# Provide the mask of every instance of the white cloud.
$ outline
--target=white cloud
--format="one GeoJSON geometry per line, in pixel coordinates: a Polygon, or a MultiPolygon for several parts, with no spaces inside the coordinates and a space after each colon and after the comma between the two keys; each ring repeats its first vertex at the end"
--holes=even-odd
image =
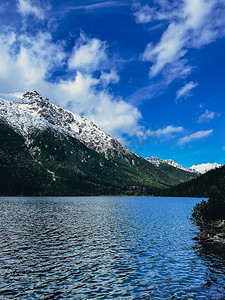
{"type": "Polygon", "coordinates": [[[219,116],[219,114],[215,112],[209,111],[207,108],[204,113],[201,115],[199,117],[197,121],[198,123],[202,123],[207,122],[211,120],[212,120],[218,116],[219,116]]]}
{"type": "Polygon", "coordinates": [[[34,38],[23,34],[19,35],[13,32],[6,32],[0,35],[0,54],[1,64],[0,73],[1,85],[0,83],[1,90],[10,91],[14,90],[19,91],[22,89],[28,90],[32,86],[45,80],[55,67],[61,67],[66,56],[61,45],[52,43],[52,36],[48,33],[39,33],[34,38]]]}
{"type": "Polygon", "coordinates": [[[155,6],[154,8],[152,4],[151,7],[147,4],[146,3],[143,7],[139,2],[134,2],[133,7],[133,9],[136,23],[140,23],[143,24],[148,23],[152,21],[169,20],[177,16],[177,12],[176,11],[177,5],[174,3],[170,2],[167,0],[157,0],[159,1],[154,1],[156,5],[155,6]],[[160,7],[160,9],[157,8],[160,7]]]}
{"type": "Polygon", "coordinates": [[[101,85],[101,79],[94,78],[88,74],[82,74],[81,72],[77,72],[75,79],[71,81],[61,81],[56,87],[56,91],[60,96],[55,95],[55,99],[57,99],[59,103],[65,106],[66,103],[70,102],[70,108],[75,112],[83,115],[97,124],[100,128],[116,137],[123,133],[127,133],[132,134],[132,132],[135,128],[139,127],[138,122],[141,118],[140,112],[132,105],[126,102],[121,99],[115,98],[106,90],[99,91],[97,88],[100,83],[101,85]],[[63,99],[67,99],[65,104],[63,99]]]}
{"type": "Polygon", "coordinates": [[[170,126],[170,125],[162,129],[159,129],[156,131],[157,135],[162,136],[167,135],[165,136],[170,135],[174,133],[178,133],[183,132],[184,128],[182,127],[178,127],[170,126]]]}
{"type": "Polygon", "coordinates": [[[158,139],[162,138],[168,140],[166,139],[171,139],[175,137],[178,134],[183,132],[184,130],[184,128],[180,126],[178,127],[173,126],[169,125],[161,129],[153,130],[151,129],[147,131],[147,135],[150,136],[154,136],[158,139]]]}
{"type": "Polygon", "coordinates": [[[135,126],[133,132],[132,130],[132,135],[122,135],[118,140],[122,141],[124,145],[131,147],[138,147],[141,149],[144,144],[146,143],[153,142],[158,143],[175,138],[178,135],[184,131],[184,127],[177,127],[169,125],[161,129],[155,129],[154,126],[149,126],[151,127],[147,128],[144,126],[138,125],[140,126],[135,126]]]}
{"type": "Polygon", "coordinates": [[[176,96],[176,100],[177,100],[182,97],[186,97],[191,96],[191,95],[190,91],[199,85],[198,84],[197,82],[190,81],[192,82],[190,82],[186,84],[177,91],[176,96]]]}
{"type": "Polygon", "coordinates": [[[152,13],[153,15],[153,9],[150,8],[147,4],[143,6],[139,6],[141,5],[137,3],[136,2],[134,15],[136,19],[136,23],[143,23],[141,24],[149,23],[153,18],[152,13]]]}
{"type": "Polygon", "coordinates": [[[172,68],[168,63],[165,67],[162,72],[164,76],[164,84],[169,84],[175,79],[178,77],[181,79],[185,78],[191,73],[194,68],[193,66],[188,65],[188,60],[183,58],[184,59],[180,59],[180,60],[173,63],[172,68]]]}
{"type": "Polygon", "coordinates": [[[52,43],[51,36],[47,33],[40,33],[34,37],[29,37],[25,35],[18,35],[13,32],[6,32],[0,35],[0,49],[1,69],[0,67],[1,90],[9,91],[13,89],[18,91],[20,87],[26,90],[31,85],[36,82],[38,82],[47,76],[47,74],[55,65],[59,65],[62,61],[64,54],[59,45],[57,46],[52,43]]]}
{"type": "Polygon", "coordinates": [[[141,119],[141,114],[138,109],[122,100],[117,100],[112,98],[112,96],[104,92],[103,92],[95,96],[98,98],[99,104],[95,108],[92,114],[89,115],[89,118],[99,125],[100,127],[105,129],[106,132],[110,132],[112,135],[117,137],[120,134],[125,132],[131,135],[133,135],[134,132],[139,126],[137,121],[141,119]]]}
{"type": "Polygon", "coordinates": [[[29,0],[18,0],[18,10],[23,17],[25,17],[29,15],[33,15],[37,18],[43,20],[44,18],[44,14],[43,10],[39,7],[37,7],[34,3],[29,0]]]}
{"type": "Polygon", "coordinates": [[[1,92],[6,93],[25,92],[31,90],[36,90],[46,97],[65,108],[69,108],[74,112],[83,115],[93,121],[103,130],[115,137],[125,133],[129,135],[140,125],[138,123],[141,118],[141,114],[136,107],[131,104],[127,103],[122,99],[118,97],[114,97],[108,90],[108,84],[116,83],[120,78],[109,64],[107,69],[101,72],[101,76],[96,78],[92,71],[102,67],[93,60],[98,57],[99,50],[103,58],[107,60],[106,44],[96,39],[87,39],[87,44],[82,44],[76,48],[79,54],[78,57],[75,51],[70,56],[64,49],[64,42],[54,42],[50,33],[44,32],[40,32],[35,36],[31,36],[24,34],[18,34],[10,30],[0,34],[0,58],[1,62],[0,75],[0,88],[1,92]],[[54,71],[63,69],[68,71],[63,79],[53,82],[49,81],[54,71]],[[82,65],[82,60],[81,49],[85,49],[86,53],[89,53],[89,46],[92,47],[92,52],[89,58],[82,65]],[[75,60],[76,64],[68,66],[74,56],[80,58],[75,60]],[[82,48],[82,46],[87,46],[87,48],[82,48]]]}
{"type": "MultiPolygon", "coordinates": [[[[225,35],[225,30],[224,26],[225,18],[225,8],[224,1],[216,0],[185,0],[178,3],[170,3],[167,1],[158,1],[156,0],[152,7],[145,6],[139,7],[135,13],[136,21],[143,23],[154,21],[169,22],[169,24],[161,37],[159,42],[155,44],[151,43],[148,44],[142,56],[142,60],[152,62],[152,65],[150,69],[150,77],[154,77],[166,68],[173,69],[174,64],[178,65],[184,58],[189,49],[194,48],[199,48],[214,41],[219,37],[225,35]]],[[[180,77],[179,72],[175,76],[180,77]]]]}
{"type": "Polygon", "coordinates": [[[103,84],[104,85],[106,86],[110,84],[110,83],[114,84],[118,83],[120,79],[119,76],[115,70],[111,70],[108,72],[101,72],[101,77],[100,77],[103,84]]]}
{"type": "Polygon", "coordinates": [[[192,141],[201,139],[210,135],[213,131],[213,129],[205,131],[199,131],[192,134],[188,136],[186,136],[178,140],[178,145],[182,145],[186,143],[192,142],[192,141]]]}
{"type": "Polygon", "coordinates": [[[73,49],[73,53],[70,58],[68,62],[68,67],[71,69],[80,69],[89,72],[98,70],[103,64],[107,62],[106,47],[106,43],[101,41],[100,40],[95,38],[91,39],[87,38],[83,33],[80,37],[73,49]]]}
{"type": "Polygon", "coordinates": [[[94,3],[95,4],[79,5],[69,6],[68,5],[67,10],[79,10],[83,9],[88,11],[90,10],[94,10],[98,9],[107,8],[119,7],[128,6],[130,5],[129,2],[125,1],[100,1],[102,2],[94,3]]]}

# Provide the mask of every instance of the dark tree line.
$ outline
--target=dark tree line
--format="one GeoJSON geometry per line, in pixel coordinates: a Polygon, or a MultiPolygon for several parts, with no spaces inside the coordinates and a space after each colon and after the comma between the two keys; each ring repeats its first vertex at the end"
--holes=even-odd
{"type": "Polygon", "coordinates": [[[186,197],[203,197],[208,198],[211,194],[211,189],[213,186],[217,188],[219,190],[223,189],[223,187],[225,184],[225,166],[221,167],[210,171],[205,174],[201,175],[195,179],[193,179],[184,183],[177,185],[169,189],[164,193],[169,196],[186,197]]]}

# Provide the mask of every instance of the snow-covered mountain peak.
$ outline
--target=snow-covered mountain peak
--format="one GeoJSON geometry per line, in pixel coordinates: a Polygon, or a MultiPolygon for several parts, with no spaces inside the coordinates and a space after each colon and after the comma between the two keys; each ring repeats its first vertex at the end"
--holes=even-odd
{"type": "Polygon", "coordinates": [[[185,171],[192,172],[200,174],[203,174],[213,169],[221,167],[221,164],[215,163],[208,163],[204,164],[194,165],[189,168],[185,168],[175,162],[171,159],[164,160],[162,159],[157,158],[157,157],[150,156],[145,159],[147,160],[158,167],[161,165],[159,164],[165,163],[172,166],[185,171]]]}
{"type": "Polygon", "coordinates": [[[116,151],[118,155],[123,157],[132,153],[131,151],[124,147],[116,140],[102,131],[92,122],[57,105],[52,103],[46,98],[42,97],[37,91],[32,91],[22,94],[12,95],[0,94],[0,119],[4,120],[7,123],[23,136],[29,144],[29,138],[36,129],[43,130],[47,128],[51,128],[64,134],[76,138],[90,148],[106,156],[110,153],[112,154],[116,151]]]}
{"type": "Polygon", "coordinates": [[[157,157],[150,156],[146,158],[146,160],[155,165],[158,167],[159,167],[161,163],[162,165],[162,163],[167,164],[174,167],[182,170],[188,172],[195,172],[197,171],[187,168],[185,168],[177,163],[171,159],[167,159],[167,160],[157,158],[157,157]]]}
{"type": "Polygon", "coordinates": [[[21,102],[29,104],[47,104],[49,103],[49,99],[45,98],[44,98],[36,91],[32,91],[24,93],[22,97],[21,102]]]}
{"type": "Polygon", "coordinates": [[[220,167],[223,165],[216,163],[205,163],[207,164],[204,164],[194,165],[189,168],[191,169],[202,174],[203,174],[213,169],[215,169],[220,167]]]}

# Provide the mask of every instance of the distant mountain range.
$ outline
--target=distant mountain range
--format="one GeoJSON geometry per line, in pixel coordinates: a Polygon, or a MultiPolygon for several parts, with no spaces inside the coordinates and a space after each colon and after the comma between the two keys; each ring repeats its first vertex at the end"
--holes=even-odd
{"type": "Polygon", "coordinates": [[[24,94],[16,94],[10,95],[0,94],[0,195],[88,195],[111,194],[130,194],[135,190],[151,194],[156,194],[158,190],[167,188],[173,185],[195,178],[197,173],[178,166],[174,162],[170,164],[161,163],[160,166],[141,157],[123,146],[116,140],[102,131],[90,121],[54,104],[33,90],[24,94]]]}
{"type": "Polygon", "coordinates": [[[203,174],[213,169],[215,169],[220,167],[223,165],[216,163],[208,163],[204,164],[194,165],[189,168],[185,168],[180,165],[172,160],[170,159],[165,160],[157,158],[157,157],[150,156],[145,159],[147,160],[158,167],[162,164],[167,164],[176,168],[183,170],[187,172],[193,172],[201,174],[203,174]]]}
{"type": "Polygon", "coordinates": [[[190,168],[185,168],[180,165],[174,161],[170,159],[165,160],[157,158],[157,157],[150,156],[145,159],[147,160],[158,167],[163,164],[167,164],[181,170],[188,172],[196,172],[196,171],[190,168]]]}
{"type": "Polygon", "coordinates": [[[191,167],[189,168],[192,169],[192,170],[202,174],[204,174],[209,171],[220,167],[223,165],[216,163],[208,163],[204,164],[194,165],[191,167]]]}

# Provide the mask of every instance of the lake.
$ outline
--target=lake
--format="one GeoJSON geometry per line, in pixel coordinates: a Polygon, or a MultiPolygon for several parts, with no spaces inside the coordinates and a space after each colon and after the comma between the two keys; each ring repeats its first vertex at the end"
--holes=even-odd
{"type": "Polygon", "coordinates": [[[201,199],[187,198],[127,197],[29,197],[0,197],[0,299],[139,299],[222,299],[225,295],[225,262],[224,258],[199,245],[197,241],[193,240],[198,230],[189,220],[192,208],[201,199]]]}

